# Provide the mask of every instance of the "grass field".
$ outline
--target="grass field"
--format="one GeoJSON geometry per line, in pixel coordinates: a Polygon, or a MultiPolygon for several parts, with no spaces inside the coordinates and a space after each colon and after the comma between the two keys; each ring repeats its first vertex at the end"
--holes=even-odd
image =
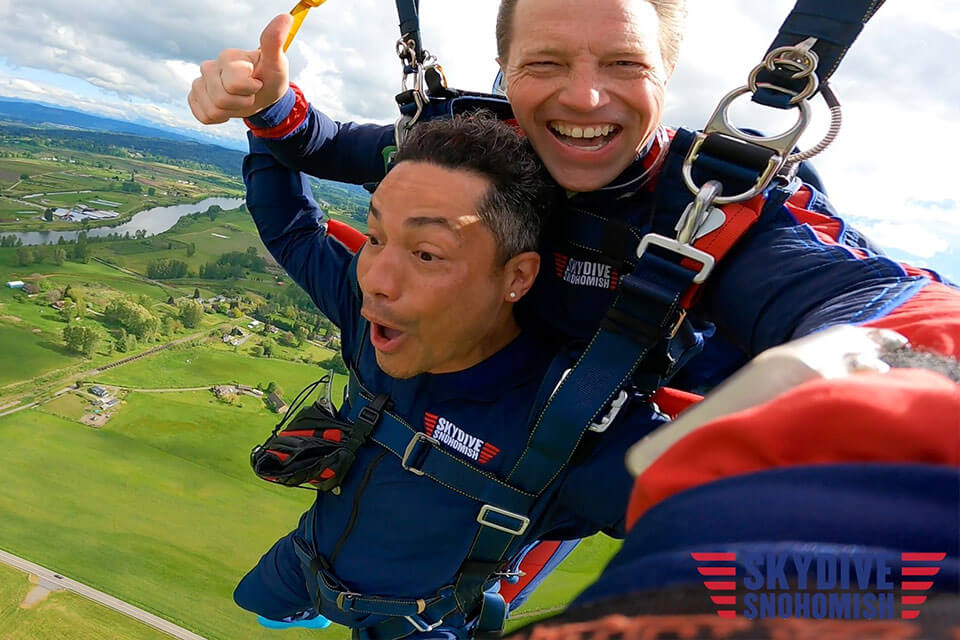
{"type": "MultiPolygon", "coordinates": [[[[97,377],[95,381],[135,388],[177,388],[203,386],[226,383],[238,383],[254,386],[274,381],[283,389],[285,399],[290,401],[300,389],[318,378],[323,372],[318,366],[290,362],[273,358],[256,358],[209,346],[198,348],[169,350],[163,353],[107,371],[97,377]]],[[[334,397],[339,399],[345,377],[339,376],[338,383],[335,387],[334,397]]],[[[255,398],[245,397],[242,402],[259,402],[255,398]]]]}
{"type": "Polygon", "coordinates": [[[168,635],[70,592],[64,591],[52,593],[46,600],[28,609],[21,609],[19,604],[32,586],[27,575],[0,564],[0,636],[6,640],[115,640],[170,640],[168,635]]]}
{"type": "MultiPolygon", "coordinates": [[[[0,435],[5,445],[0,457],[0,547],[172,620],[211,639],[277,638],[232,604],[230,595],[236,582],[276,538],[291,528],[309,500],[309,494],[270,486],[255,479],[246,466],[249,447],[267,434],[275,417],[251,403],[241,408],[211,403],[209,392],[174,394],[130,394],[125,408],[103,430],[88,429],[49,414],[31,411],[0,419],[0,435]]],[[[555,607],[565,602],[597,573],[613,547],[609,541],[600,538],[590,542],[528,603],[527,610],[555,607]]],[[[341,629],[317,633],[285,632],[284,638],[347,638],[341,629]]],[[[0,607],[9,607],[9,595],[0,607]]]]}
{"type": "MultiPolygon", "coordinates": [[[[65,367],[80,361],[79,357],[66,350],[59,341],[54,341],[33,335],[30,329],[23,323],[7,323],[0,319],[0,342],[4,349],[4,366],[0,367],[0,386],[20,380],[29,379],[49,371],[65,367]]],[[[0,308],[0,314],[4,310],[0,308]]]]}

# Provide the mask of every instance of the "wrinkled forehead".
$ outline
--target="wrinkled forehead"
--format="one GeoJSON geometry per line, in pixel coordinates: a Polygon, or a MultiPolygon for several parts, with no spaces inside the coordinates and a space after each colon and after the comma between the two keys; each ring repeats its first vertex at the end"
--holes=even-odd
{"type": "Polygon", "coordinates": [[[597,56],[613,52],[658,54],[659,50],[659,20],[653,5],[647,0],[518,0],[513,17],[509,49],[511,59],[515,53],[530,53],[539,50],[556,50],[562,52],[586,50],[597,56]]]}

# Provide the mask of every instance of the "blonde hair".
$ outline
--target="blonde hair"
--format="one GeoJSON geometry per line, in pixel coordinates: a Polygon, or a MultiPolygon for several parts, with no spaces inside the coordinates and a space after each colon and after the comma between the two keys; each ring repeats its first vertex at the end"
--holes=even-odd
{"type": "MultiPolygon", "coordinates": [[[[684,23],[687,14],[686,0],[645,0],[653,6],[657,14],[659,22],[659,42],[661,53],[668,75],[672,73],[676,65],[683,36],[684,23]]],[[[514,14],[519,0],[501,0],[498,11],[495,32],[496,36],[498,57],[505,62],[509,53],[509,48],[512,38],[514,14]]]]}

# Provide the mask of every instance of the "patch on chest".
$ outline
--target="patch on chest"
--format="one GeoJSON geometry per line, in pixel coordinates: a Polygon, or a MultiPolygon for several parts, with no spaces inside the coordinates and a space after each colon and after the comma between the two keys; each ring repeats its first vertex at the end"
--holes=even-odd
{"type": "Polygon", "coordinates": [[[611,266],[603,263],[576,259],[559,253],[554,253],[555,265],[555,271],[558,278],[573,285],[615,290],[619,283],[620,274],[611,266]]]}
{"type": "Polygon", "coordinates": [[[445,418],[432,413],[425,413],[424,424],[426,434],[454,451],[463,455],[472,460],[484,465],[490,461],[500,452],[499,448],[481,439],[467,433],[445,418]]]}

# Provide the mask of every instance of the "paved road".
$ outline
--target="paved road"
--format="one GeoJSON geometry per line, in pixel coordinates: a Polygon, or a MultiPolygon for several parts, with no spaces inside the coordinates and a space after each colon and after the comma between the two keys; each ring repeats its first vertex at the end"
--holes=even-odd
{"type": "Polygon", "coordinates": [[[135,619],[181,640],[206,640],[202,637],[166,620],[83,584],[62,576],[45,568],[0,550],[0,562],[25,572],[38,576],[40,585],[52,589],[61,588],[71,591],[109,608],[135,619]]]}

